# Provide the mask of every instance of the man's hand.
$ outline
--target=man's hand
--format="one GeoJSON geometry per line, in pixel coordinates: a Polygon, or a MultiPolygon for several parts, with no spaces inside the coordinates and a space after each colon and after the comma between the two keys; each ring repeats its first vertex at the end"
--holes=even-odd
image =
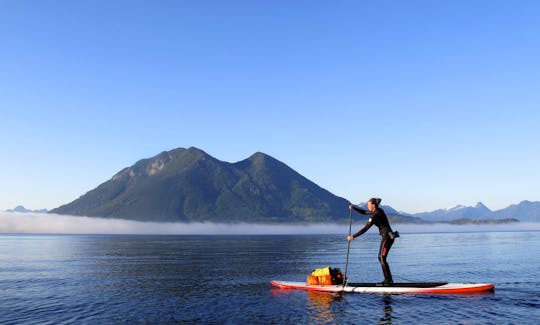
{"type": "Polygon", "coordinates": [[[347,238],[348,241],[350,241],[354,240],[354,237],[351,235],[350,234],[347,238]]]}

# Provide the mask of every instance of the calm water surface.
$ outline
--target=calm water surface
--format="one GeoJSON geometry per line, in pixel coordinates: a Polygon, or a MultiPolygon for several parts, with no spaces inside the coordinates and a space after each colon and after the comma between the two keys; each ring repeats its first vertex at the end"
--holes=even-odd
{"type": "MultiPolygon", "coordinates": [[[[408,295],[349,294],[339,295],[273,288],[268,284],[271,279],[302,281],[314,268],[328,265],[344,268],[346,242],[342,236],[329,235],[275,236],[74,236],[0,235],[0,324],[121,323],[192,323],[245,324],[249,323],[374,324],[540,324],[540,253],[540,232],[495,233],[403,234],[392,248],[389,260],[396,281],[493,282],[497,288],[494,293],[471,295],[408,295]]],[[[381,281],[382,276],[377,259],[378,236],[369,234],[352,242],[349,272],[350,281],[381,281]]]]}

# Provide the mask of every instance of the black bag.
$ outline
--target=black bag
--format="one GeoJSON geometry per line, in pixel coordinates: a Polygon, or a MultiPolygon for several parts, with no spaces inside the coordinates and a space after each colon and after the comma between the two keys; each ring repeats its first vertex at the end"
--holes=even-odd
{"type": "Polygon", "coordinates": [[[330,272],[332,279],[333,284],[343,284],[344,282],[344,276],[339,268],[330,268],[330,272]]]}

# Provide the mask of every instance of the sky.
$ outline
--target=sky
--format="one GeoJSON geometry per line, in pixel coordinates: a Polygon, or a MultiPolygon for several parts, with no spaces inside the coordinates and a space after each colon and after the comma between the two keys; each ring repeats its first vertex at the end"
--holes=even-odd
{"type": "Polygon", "coordinates": [[[174,148],[198,147],[221,161],[241,161],[257,151],[269,154],[329,191],[355,203],[377,196],[396,209],[412,213],[482,202],[494,211],[523,200],[540,201],[540,145],[540,3],[534,1],[211,1],[48,1],[0,0],[0,211],[21,204],[30,209],[51,209],[74,200],[137,161],[174,148]]]}

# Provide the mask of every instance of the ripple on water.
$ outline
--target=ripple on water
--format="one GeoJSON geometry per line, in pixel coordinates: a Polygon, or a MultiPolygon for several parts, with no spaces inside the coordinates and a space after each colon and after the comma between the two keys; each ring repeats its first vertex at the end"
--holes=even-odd
{"type": "MultiPolygon", "coordinates": [[[[489,281],[496,284],[496,292],[482,295],[405,295],[331,294],[271,288],[270,279],[301,280],[314,268],[327,265],[342,267],[345,247],[341,236],[132,236],[73,236],[69,238],[50,236],[33,240],[31,235],[0,242],[5,251],[0,252],[0,282],[0,324],[93,323],[295,323],[328,324],[345,323],[392,324],[459,323],[481,324],[520,323],[539,320],[538,314],[540,285],[536,278],[539,262],[538,258],[514,249],[526,242],[531,251],[539,251],[540,241],[537,237],[499,234],[480,238],[474,234],[409,235],[391,251],[390,262],[394,274],[421,280],[489,281]],[[9,252],[15,247],[19,247],[19,254],[9,252]],[[504,261],[498,261],[500,252],[504,252],[504,261]],[[433,249],[429,243],[437,243],[433,249]]],[[[356,244],[351,251],[350,276],[363,281],[379,281],[381,276],[376,254],[378,247],[377,236],[356,244]]]]}

